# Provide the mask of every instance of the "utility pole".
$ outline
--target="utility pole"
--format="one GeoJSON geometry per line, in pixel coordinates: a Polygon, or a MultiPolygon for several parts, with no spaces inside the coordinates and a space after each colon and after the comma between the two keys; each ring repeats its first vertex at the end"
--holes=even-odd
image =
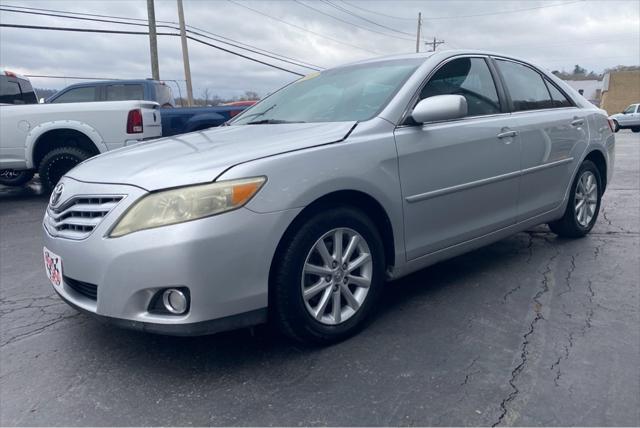
{"type": "Polygon", "coordinates": [[[177,0],[179,19],[180,32],[182,48],[184,68],[185,77],[187,90],[188,106],[193,106],[193,96],[191,76],[189,59],[187,39],[186,36],[185,23],[182,0],[177,0]]]}
{"type": "Polygon", "coordinates": [[[148,18],[149,31],[150,49],[151,62],[152,76],[155,81],[160,79],[159,73],[157,41],[156,26],[154,4],[154,0],[147,0],[148,18]]]}
{"type": "Polygon", "coordinates": [[[438,45],[443,44],[446,42],[443,40],[437,40],[436,37],[434,37],[432,42],[425,42],[426,45],[431,45],[432,47],[430,52],[435,52],[438,45]]]}
{"type": "Polygon", "coordinates": [[[420,49],[420,43],[421,23],[421,12],[418,13],[417,29],[416,48],[416,53],[419,53],[420,49]]]}

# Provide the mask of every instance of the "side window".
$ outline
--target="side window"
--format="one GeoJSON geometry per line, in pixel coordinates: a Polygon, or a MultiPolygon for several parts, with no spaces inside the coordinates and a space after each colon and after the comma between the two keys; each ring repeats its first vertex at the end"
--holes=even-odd
{"type": "Polygon", "coordinates": [[[623,113],[626,114],[628,114],[635,113],[636,105],[631,105],[625,109],[623,113]]]}
{"type": "Polygon", "coordinates": [[[142,85],[130,84],[117,84],[106,86],[106,101],[138,100],[143,100],[144,98],[143,89],[142,85]]]}
{"type": "Polygon", "coordinates": [[[551,99],[552,101],[553,107],[572,107],[573,105],[569,99],[554,85],[549,81],[545,79],[548,88],[551,95],[551,99]]]}
{"type": "Polygon", "coordinates": [[[19,84],[21,89],[22,95],[22,99],[25,104],[33,104],[38,103],[37,97],[30,82],[26,80],[19,80],[19,84]]]}
{"type": "Polygon", "coordinates": [[[464,96],[467,101],[468,109],[468,116],[473,116],[500,113],[500,104],[495,84],[486,62],[483,58],[460,58],[451,61],[442,66],[433,76],[421,91],[420,100],[433,96],[451,94],[464,96]]]}
{"type": "Polygon", "coordinates": [[[92,86],[87,87],[81,87],[72,89],[67,91],[52,101],[54,103],[63,103],[84,102],[88,102],[95,101],[96,97],[96,88],[92,86]]]}
{"type": "Polygon", "coordinates": [[[23,104],[21,92],[18,83],[14,81],[10,81],[6,79],[0,79],[0,103],[13,104],[23,104]]]}
{"type": "Polygon", "coordinates": [[[514,111],[521,111],[551,108],[553,105],[549,92],[541,75],[533,69],[518,63],[502,60],[496,60],[498,66],[502,74],[507,88],[512,99],[514,111]]]}

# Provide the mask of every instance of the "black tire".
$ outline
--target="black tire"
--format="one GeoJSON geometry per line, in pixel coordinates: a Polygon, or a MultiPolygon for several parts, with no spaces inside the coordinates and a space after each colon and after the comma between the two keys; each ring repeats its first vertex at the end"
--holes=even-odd
{"type": "Polygon", "coordinates": [[[21,186],[27,183],[32,179],[34,175],[33,171],[26,170],[18,171],[10,169],[5,170],[0,170],[0,184],[7,186],[12,186],[14,187],[21,186]]]}
{"type": "Polygon", "coordinates": [[[62,147],[53,150],[44,156],[39,167],[39,175],[44,191],[51,191],[62,177],[65,174],[79,163],[91,157],[89,153],[81,149],[74,147],[62,147]]]}
{"type": "Polygon", "coordinates": [[[615,120],[613,120],[614,127],[614,131],[615,133],[619,132],[620,128],[620,127],[619,123],[615,120]]]}
{"type": "Polygon", "coordinates": [[[640,127],[635,127],[630,129],[633,131],[631,132],[635,133],[639,133],[640,131],[640,127]]]}
{"type": "Polygon", "coordinates": [[[597,220],[601,203],[602,191],[602,180],[600,172],[594,163],[589,160],[585,160],[580,167],[572,185],[569,200],[564,214],[562,218],[549,224],[550,229],[559,236],[569,238],[578,238],[583,237],[590,232],[597,220]],[[597,198],[595,210],[592,218],[586,226],[581,225],[578,221],[575,208],[576,190],[580,179],[587,170],[595,176],[597,187],[597,198]]]}
{"type": "Polygon", "coordinates": [[[310,217],[292,233],[288,233],[281,244],[272,268],[270,279],[270,318],[277,328],[288,337],[307,344],[326,345],[346,339],[360,330],[370,318],[376,307],[384,284],[385,266],[385,258],[381,236],[374,223],[362,212],[354,208],[343,206],[320,212],[310,217]],[[308,254],[319,239],[328,232],[337,228],[348,228],[354,230],[363,237],[369,247],[372,261],[371,282],[366,297],[357,311],[345,321],[336,325],[323,324],[311,316],[304,303],[301,284],[303,269],[308,254]]]}

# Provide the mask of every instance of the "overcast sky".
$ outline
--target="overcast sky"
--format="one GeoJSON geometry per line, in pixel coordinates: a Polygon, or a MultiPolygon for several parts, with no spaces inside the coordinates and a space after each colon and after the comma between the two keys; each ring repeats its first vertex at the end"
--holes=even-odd
{"type": "MultiPolygon", "coordinates": [[[[640,64],[640,0],[580,1],[563,0],[541,1],[418,1],[302,0],[298,1],[184,0],[185,17],[188,24],[213,33],[315,65],[327,67],[365,58],[415,51],[416,14],[422,11],[424,39],[435,37],[446,42],[437,49],[471,48],[492,50],[527,58],[548,69],[572,70],[574,64],[599,72],[610,66],[640,64]]],[[[151,76],[148,37],[144,35],[116,35],[4,28],[0,29],[0,67],[26,74],[118,78],[145,78],[151,76]]],[[[263,95],[298,77],[293,74],[271,68],[189,40],[189,50],[195,97],[208,88],[211,94],[229,97],[251,89],[263,95]]],[[[56,0],[42,1],[0,0],[2,7],[21,6],[146,19],[146,0],[76,1],[56,0]]],[[[5,23],[144,31],[145,27],[85,21],[0,11],[0,22],[5,23]]],[[[179,37],[159,36],[160,75],[162,79],[184,79],[179,37]]],[[[156,20],[177,22],[176,0],[155,0],[156,20]]],[[[78,80],[32,78],[34,86],[59,89],[78,80]]],[[[312,70],[244,52],[249,55],[303,74],[312,70]]],[[[215,41],[203,39],[235,51],[243,51],[215,41]]],[[[158,31],[176,31],[158,27],[158,31]]]]}

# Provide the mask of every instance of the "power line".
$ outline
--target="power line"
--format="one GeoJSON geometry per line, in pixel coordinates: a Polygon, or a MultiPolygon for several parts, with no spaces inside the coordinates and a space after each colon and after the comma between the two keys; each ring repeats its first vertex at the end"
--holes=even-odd
{"type": "Polygon", "coordinates": [[[394,16],[382,13],[361,7],[362,6],[357,6],[351,2],[348,2],[344,0],[342,0],[342,4],[343,3],[354,8],[367,12],[377,15],[385,17],[394,19],[410,21],[414,21],[415,19],[416,18],[400,17],[394,16]]]}
{"type": "Polygon", "coordinates": [[[285,21],[281,19],[267,14],[261,11],[235,1],[236,0],[226,0],[229,2],[237,6],[244,8],[253,12],[261,16],[266,17],[297,29],[303,31],[307,32],[334,42],[337,43],[374,54],[378,54],[380,53],[365,48],[350,44],[323,34],[312,31],[305,28],[289,22],[285,21]]]}
{"type": "Polygon", "coordinates": [[[334,8],[343,12],[372,24],[388,30],[402,34],[411,36],[413,41],[414,34],[392,28],[369,19],[355,13],[338,5],[335,4],[328,0],[321,0],[326,4],[334,8]]]}
{"type": "MultiPolygon", "coordinates": [[[[515,13],[547,8],[563,6],[582,2],[587,0],[576,0],[567,2],[549,5],[545,5],[526,8],[492,12],[464,15],[434,16],[436,17],[422,18],[425,20],[437,20],[458,19],[505,14],[515,13]]],[[[410,20],[414,20],[414,18],[408,18],[392,16],[355,5],[353,2],[349,2],[342,0],[343,3],[355,8],[371,13],[395,19],[410,20]]]]}
{"type": "Polygon", "coordinates": [[[307,4],[306,4],[299,0],[293,0],[300,5],[310,9],[320,14],[324,15],[353,27],[355,27],[378,34],[380,34],[386,37],[391,37],[396,38],[402,40],[414,40],[408,38],[394,35],[367,28],[351,22],[335,16],[331,14],[325,12],[307,4]]]}
{"type": "MultiPolygon", "coordinates": [[[[1,5],[3,6],[0,10],[11,12],[68,18],[71,19],[110,23],[116,23],[124,25],[131,25],[147,27],[148,23],[146,19],[122,17],[120,16],[93,14],[40,8],[6,5],[1,5]],[[97,18],[108,18],[124,20],[138,21],[137,23],[98,19],[97,18]],[[90,16],[95,18],[85,18],[79,16],[90,16]],[[80,15],[78,16],[67,16],[59,14],[76,15],[80,15]],[[17,10],[6,9],[6,7],[10,7],[17,10]],[[29,12],[31,11],[40,11],[38,12],[29,12]]],[[[225,37],[191,25],[187,25],[187,27],[216,37],[211,37],[204,34],[198,34],[196,31],[188,30],[194,34],[251,52],[294,65],[318,71],[326,67],[313,64],[260,48],[225,37]],[[231,43],[221,39],[230,40],[235,43],[231,43]],[[239,45],[250,46],[248,48],[239,45]]],[[[177,23],[169,21],[158,21],[157,27],[168,28],[178,30],[174,25],[178,25],[177,23]],[[162,25],[164,24],[175,24],[173,25],[162,25]]]]}
{"type": "MultiPolygon", "coordinates": [[[[96,29],[69,27],[63,27],[43,26],[14,24],[0,23],[0,27],[45,30],[74,32],[97,33],[136,35],[148,35],[148,32],[117,30],[96,29]]],[[[253,58],[204,41],[188,35],[187,38],[194,41],[214,48],[249,60],[255,62],[299,76],[303,76],[305,75],[255,58],[253,58]]],[[[168,36],[175,36],[179,37],[179,34],[174,33],[158,32],[157,35],[168,36]]]]}

